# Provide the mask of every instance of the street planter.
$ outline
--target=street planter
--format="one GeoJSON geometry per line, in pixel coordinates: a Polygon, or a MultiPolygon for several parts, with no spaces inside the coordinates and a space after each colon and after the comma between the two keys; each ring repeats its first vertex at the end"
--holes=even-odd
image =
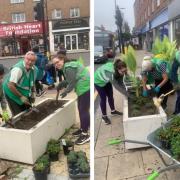
{"type": "MultiPolygon", "coordinates": [[[[0,127],[0,158],[10,160],[21,162],[29,164],[34,164],[38,157],[42,155],[46,150],[47,143],[51,139],[58,139],[64,134],[66,129],[70,128],[75,122],[76,116],[76,112],[75,105],[76,100],[58,100],[64,103],[64,105],[53,112],[35,125],[29,129],[18,129],[14,128],[0,127]]],[[[25,116],[27,112],[23,112],[14,117],[14,123],[15,127],[19,126],[21,117],[25,116]]],[[[37,104],[37,108],[39,104],[42,106],[47,101],[53,99],[46,99],[37,104]]],[[[53,108],[50,105],[49,109],[53,108]]]]}
{"type": "MultiPolygon", "coordinates": [[[[152,132],[161,126],[161,124],[166,122],[167,120],[167,116],[162,107],[157,108],[156,113],[151,115],[139,115],[135,117],[129,117],[129,110],[128,103],[128,99],[124,99],[123,106],[123,121],[124,135],[126,140],[133,140],[138,141],[147,142],[147,136],[152,132]]],[[[145,147],[148,145],[132,143],[125,142],[125,148],[127,149],[131,149],[145,147]]]]}

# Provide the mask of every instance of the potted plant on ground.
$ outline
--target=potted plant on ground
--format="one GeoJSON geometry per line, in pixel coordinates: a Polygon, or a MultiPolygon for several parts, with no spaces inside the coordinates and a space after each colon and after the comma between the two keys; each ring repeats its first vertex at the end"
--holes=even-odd
{"type": "Polygon", "coordinates": [[[49,172],[50,167],[49,156],[47,155],[42,155],[36,162],[34,165],[33,170],[34,175],[36,180],[47,180],[47,176],[49,172]]]}
{"type": "Polygon", "coordinates": [[[180,133],[179,135],[173,138],[171,142],[171,150],[174,158],[178,160],[180,160],[180,133]]]}
{"type": "Polygon", "coordinates": [[[51,161],[58,161],[59,158],[60,144],[58,140],[51,139],[48,143],[47,146],[47,153],[49,154],[50,160],[51,161]]]}
{"type": "Polygon", "coordinates": [[[62,139],[62,143],[64,154],[64,155],[68,155],[70,151],[74,150],[74,142],[73,142],[69,139],[70,140],[66,139],[62,139]]]}

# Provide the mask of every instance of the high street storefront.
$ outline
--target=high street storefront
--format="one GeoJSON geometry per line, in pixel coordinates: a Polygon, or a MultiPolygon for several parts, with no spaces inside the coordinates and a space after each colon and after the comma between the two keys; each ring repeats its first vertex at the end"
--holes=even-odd
{"type": "Polygon", "coordinates": [[[29,50],[36,45],[41,45],[43,44],[42,35],[42,26],[41,22],[32,22],[31,23],[27,23],[7,24],[1,24],[0,27],[0,56],[22,55],[24,54],[29,50]]]}
{"type": "Polygon", "coordinates": [[[69,53],[70,52],[75,52],[81,50],[89,50],[89,35],[90,31],[89,22],[89,17],[85,17],[87,18],[79,18],[69,19],[55,20],[49,22],[50,44],[50,50],[51,52],[58,51],[60,45],[63,45],[69,53]]]}

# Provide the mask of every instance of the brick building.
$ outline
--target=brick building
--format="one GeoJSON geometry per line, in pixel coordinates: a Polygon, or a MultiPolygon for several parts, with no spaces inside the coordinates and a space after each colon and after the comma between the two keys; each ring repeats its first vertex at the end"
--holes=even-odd
{"type": "MultiPolygon", "coordinates": [[[[44,0],[45,2],[44,6],[48,8],[45,8],[45,18],[48,22],[49,26],[46,26],[46,33],[47,41],[49,41],[51,51],[57,51],[60,44],[63,44],[69,52],[70,51],[89,50],[89,33],[90,29],[89,25],[90,9],[90,4],[89,0],[44,0]]],[[[40,0],[7,0],[9,1],[0,0],[0,55],[23,54],[34,46],[38,45],[43,48],[42,23],[34,20],[34,8],[40,0]]]]}
{"type": "Polygon", "coordinates": [[[176,20],[180,13],[179,9],[180,10],[180,5],[177,0],[135,0],[134,6],[135,22],[135,35],[139,37],[140,41],[140,46],[145,48],[146,49],[151,50],[153,41],[154,41],[157,36],[161,39],[162,39],[164,35],[168,36],[172,40],[177,39],[177,40],[179,44],[179,37],[175,35],[175,31],[177,24],[176,20]],[[173,8],[177,9],[175,14],[173,15],[172,16],[173,8]]]}

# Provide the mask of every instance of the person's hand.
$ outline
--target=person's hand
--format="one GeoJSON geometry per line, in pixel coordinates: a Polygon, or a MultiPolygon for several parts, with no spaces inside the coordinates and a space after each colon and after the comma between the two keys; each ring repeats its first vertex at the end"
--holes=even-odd
{"type": "Polygon", "coordinates": [[[64,88],[66,88],[67,84],[67,82],[66,81],[62,81],[62,82],[58,84],[56,88],[58,92],[59,91],[62,90],[64,88]]]}
{"type": "Polygon", "coordinates": [[[6,122],[7,121],[11,118],[10,117],[7,110],[4,110],[2,113],[2,120],[6,122]]]}
{"type": "Polygon", "coordinates": [[[35,101],[35,92],[32,92],[31,96],[30,97],[30,103],[34,103],[35,101]]]}
{"type": "Polygon", "coordinates": [[[68,95],[66,94],[68,93],[64,92],[60,94],[61,98],[65,98],[64,97],[68,95]]]}
{"type": "Polygon", "coordinates": [[[174,90],[179,91],[180,91],[180,83],[177,83],[172,86],[174,86],[174,90]]]}
{"type": "Polygon", "coordinates": [[[160,91],[160,86],[156,86],[154,89],[154,92],[159,93],[160,91]]]}
{"type": "Polygon", "coordinates": [[[23,96],[21,96],[20,99],[21,100],[23,104],[27,105],[31,105],[27,97],[23,96]]]}
{"type": "Polygon", "coordinates": [[[148,91],[147,90],[143,90],[142,96],[144,97],[148,97],[148,91]]]}

